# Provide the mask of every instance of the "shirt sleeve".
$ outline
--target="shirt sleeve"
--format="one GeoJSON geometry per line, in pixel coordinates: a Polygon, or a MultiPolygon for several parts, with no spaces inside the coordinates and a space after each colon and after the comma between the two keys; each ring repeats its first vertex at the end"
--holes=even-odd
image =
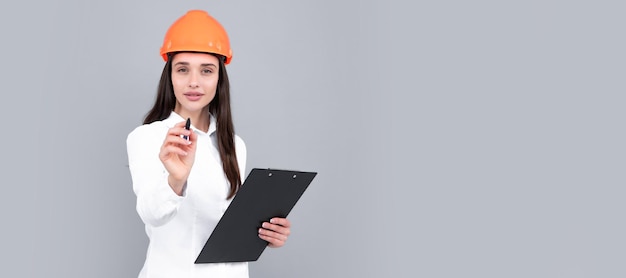
{"type": "Polygon", "coordinates": [[[159,136],[160,132],[153,132],[155,127],[145,125],[137,128],[127,136],[127,151],[132,182],[134,192],[137,197],[136,209],[140,217],[144,223],[155,227],[163,225],[167,223],[175,216],[184,196],[178,196],[168,184],[168,173],[158,157],[159,150],[164,136],[159,136]]]}
{"type": "Polygon", "coordinates": [[[236,135],[235,138],[235,147],[236,155],[242,183],[245,181],[246,174],[247,150],[246,146],[244,142],[240,137],[236,135]]]}

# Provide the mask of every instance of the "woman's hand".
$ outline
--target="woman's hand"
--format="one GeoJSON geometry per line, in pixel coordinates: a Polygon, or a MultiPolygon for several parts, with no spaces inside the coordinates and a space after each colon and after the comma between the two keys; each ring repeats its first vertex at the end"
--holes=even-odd
{"type": "Polygon", "coordinates": [[[186,122],[181,122],[169,129],[160,151],[159,158],[165,167],[169,174],[168,180],[169,184],[178,195],[182,195],[183,188],[191,170],[195,157],[197,135],[191,130],[186,130],[184,127],[186,122]],[[184,139],[179,135],[185,135],[189,136],[189,140],[184,139]]]}
{"type": "Polygon", "coordinates": [[[274,248],[280,247],[284,245],[287,239],[290,234],[290,227],[291,225],[289,220],[285,218],[275,218],[270,219],[270,222],[264,222],[259,230],[259,237],[264,240],[268,241],[268,246],[274,248]]]}

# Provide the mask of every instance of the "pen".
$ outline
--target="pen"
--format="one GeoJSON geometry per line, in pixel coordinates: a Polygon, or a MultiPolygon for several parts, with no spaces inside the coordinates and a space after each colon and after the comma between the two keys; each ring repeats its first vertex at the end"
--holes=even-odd
{"type": "MultiPolygon", "coordinates": [[[[190,130],[190,118],[187,118],[186,122],[185,127],[186,130],[190,130]]],[[[189,136],[185,135],[183,135],[183,139],[188,140],[189,140],[189,136]]]]}

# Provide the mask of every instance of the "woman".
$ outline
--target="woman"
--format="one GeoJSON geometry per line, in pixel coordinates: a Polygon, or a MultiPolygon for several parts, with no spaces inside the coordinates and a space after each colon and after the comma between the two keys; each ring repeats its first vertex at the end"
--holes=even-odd
{"type": "MultiPolygon", "coordinates": [[[[235,135],[231,116],[229,82],[225,66],[233,58],[227,34],[221,24],[204,11],[192,10],[177,20],[167,31],[161,51],[165,64],[158,88],[156,102],[145,118],[144,125],[138,127],[129,134],[127,140],[127,150],[134,191],[137,197],[137,211],[145,225],[146,232],[150,240],[145,263],[138,277],[248,277],[247,263],[194,264],[196,258],[244,179],[246,148],[241,138],[235,135]],[[191,126],[190,130],[185,129],[185,119],[190,119],[191,126]]],[[[267,242],[270,247],[283,246],[290,232],[290,222],[284,218],[273,218],[259,229],[259,237],[267,242]]]]}

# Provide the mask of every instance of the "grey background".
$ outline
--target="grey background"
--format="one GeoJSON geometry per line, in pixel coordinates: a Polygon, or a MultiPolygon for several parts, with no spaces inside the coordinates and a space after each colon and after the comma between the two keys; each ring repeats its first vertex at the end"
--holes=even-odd
{"type": "Polygon", "coordinates": [[[235,51],[230,70],[236,131],[245,139],[249,150],[248,167],[272,167],[319,171],[319,175],[290,215],[294,232],[285,248],[268,250],[251,267],[251,277],[626,277],[626,226],[624,222],[625,166],[624,96],[626,7],[623,1],[120,1],[3,1],[0,6],[3,100],[3,185],[0,277],[136,277],[144,259],[147,240],[137,213],[126,162],[125,137],[140,122],[152,103],[162,64],[157,52],[167,27],[188,9],[207,9],[227,28],[235,51]]]}

